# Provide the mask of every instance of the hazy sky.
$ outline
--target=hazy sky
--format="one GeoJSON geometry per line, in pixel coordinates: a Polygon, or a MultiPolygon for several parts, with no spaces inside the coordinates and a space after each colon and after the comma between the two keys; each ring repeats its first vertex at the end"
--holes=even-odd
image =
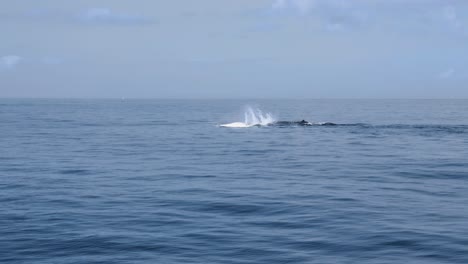
{"type": "Polygon", "coordinates": [[[88,97],[191,98],[435,98],[468,98],[468,1],[464,0],[186,0],[2,0],[0,6],[0,97],[88,97]]]}

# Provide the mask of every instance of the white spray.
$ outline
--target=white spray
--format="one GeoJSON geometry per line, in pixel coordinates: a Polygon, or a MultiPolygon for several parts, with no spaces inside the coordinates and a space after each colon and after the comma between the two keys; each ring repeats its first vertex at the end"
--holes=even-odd
{"type": "Polygon", "coordinates": [[[267,125],[273,123],[275,120],[271,114],[270,113],[266,113],[264,114],[261,110],[257,109],[254,110],[253,108],[249,107],[247,107],[245,112],[244,114],[245,120],[244,118],[244,123],[248,125],[267,125]]]}
{"type": "Polygon", "coordinates": [[[244,115],[244,122],[237,122],[226,124],[221,125],[219,126],[226,127],[234,127],[238,128],[245,127],[250,127],[258,125],[263,126],[273,123],[276,121],[272,114],[268,113],[264,113],[259,109],[254,109],[251,107],[246,107],[246,109],[244,115]]]}

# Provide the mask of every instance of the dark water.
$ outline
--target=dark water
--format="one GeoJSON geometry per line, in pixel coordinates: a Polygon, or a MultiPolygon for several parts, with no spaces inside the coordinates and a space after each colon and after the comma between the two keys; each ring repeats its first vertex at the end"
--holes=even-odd
{"type": "Polygon", "coordinates": [[[3,100],[0,105],[0,263],[317,263],[468,263],[468,100],[322,100],[298,101],[82,100],[3,100]],[[282,120],[334,121],[339,126],[275,126],[238,129],[217,127],[222,123],[241,121],[242,107],[251,102],[276,114],[282,120]]]}

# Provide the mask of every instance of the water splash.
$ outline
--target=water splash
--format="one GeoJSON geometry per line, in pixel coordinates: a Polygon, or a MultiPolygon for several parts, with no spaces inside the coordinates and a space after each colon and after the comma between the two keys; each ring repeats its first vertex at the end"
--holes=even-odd
{"type": "Polygon", "coordinates": [[[245,123],[249,125],[267,125],[272,123],[276,121],[272,115],[272,114],[268,113],[264,113],[259,109],[254,109],[248,106],[244,114],[245,120],[244,118],[244,123],[245,123]]]}
{"type": "Polygon", "coordinates": [[[268,112],[264,113],[259,109],[257,108],[255,109],[251,107],[246,107],[246,109],[244,113],[244,122],[237,122],[219,125],[222,127],[231,127],[242,128],[256,126],[265,126],[275,122],[276,121],[272,114],[268,112]]]}

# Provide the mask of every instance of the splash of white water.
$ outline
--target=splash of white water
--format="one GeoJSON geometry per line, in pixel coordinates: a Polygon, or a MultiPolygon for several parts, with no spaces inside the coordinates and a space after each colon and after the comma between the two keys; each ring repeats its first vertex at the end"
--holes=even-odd
{"type": "Polygon", "coordinates": [[[247,107],[244,114],[244,122],[237,122],[219,125],[223,127],[242,128],[256,126],[265,126],[270,124],[276,121],[272,114],[268,113],[264,113],[259,109],[254,109],[251,107],[247,107]]]}

